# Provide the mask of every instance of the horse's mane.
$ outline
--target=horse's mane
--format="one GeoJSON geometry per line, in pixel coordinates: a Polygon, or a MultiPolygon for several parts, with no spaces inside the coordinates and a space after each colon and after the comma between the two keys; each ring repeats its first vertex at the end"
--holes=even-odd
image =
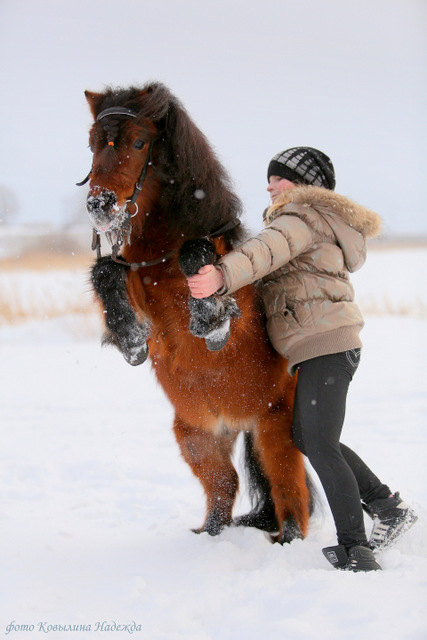
{"type": "MultiPolygon", "coordinates": [[[[154,122],[159,132],[159,142],[155,143],[153,163],[165,177],[165,183],[162,188],[162,213],[167,217],[170,228],[183,233],[186,238],[203,236],[218,229],[241,214],[241,202],[232,190],[230,179],[204,135],[193,122],[180,102],[165,85],[158,83],[150,83],[141,88],[117,89],[107,88],[98,107],[99,111],[112,106],[125,106],[138,112],[140,121],[147,118],[154,122]]],[[[240,226],[224,234],[233,245],[242,239],[245,233],[243,228],[240,226]]]]}

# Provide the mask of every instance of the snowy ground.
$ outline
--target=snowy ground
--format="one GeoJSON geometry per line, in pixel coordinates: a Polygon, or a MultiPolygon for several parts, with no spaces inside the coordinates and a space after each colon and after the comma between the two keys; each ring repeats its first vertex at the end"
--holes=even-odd
{"type": "MultiPolygon", "coordinates": [[[[427,341],[425,317],[406,300],[413,287],[412,269],[414,257],[398,261],[406,274],[404,283],[390,277],[393,261],[387,252],[374,267],[386,284],[381,290],[413,309],[405,315],[368,316],[363,334],[364,347],[361,365],[352,384],[343,439],[366,459],[378,475],[417,509],[419,521],[396,546],[380,556],[384,572],[364,575],[337,572],[322,558],[321,547],[335,543],[333,523],[319,489],[322,504],[313,517],[308,538],[284,547],[269,544],[261,532],[231,528],[216,538],[191,533],[190,528],[202,523],[205,502],[198,483],[180,457],[170,428],[172,412],[147,364],[133,369],[113,350],[102,350],[94,338],[97,323],[89,316],[76,316],[0,328],[1,379],[0,518],[1,571],[0,576],[0,637],[39,639],[47,635],[38,625],[91,625],[91,632],[48,631],[52,639],[74,636],[80,638],[129,637],[129,631],[93,632],[97,622],[142,625],[131,637],[153,640],[259,640],[308,640],[368,638],[421,640],[427,636],[425,605],[427,569],[425,475],[427,397],[425,367],[427,341]],[[34,631],[5,632],[11,622],[36,626],[34,631]]],[[[243,496],[236,506],[236,513],[244,511],[248,504],[243,496]]],[[[419,302],[425,310],[425,295],[419,302]]],[[[426,251],[421,261],[426,266],[426,251]]]]}

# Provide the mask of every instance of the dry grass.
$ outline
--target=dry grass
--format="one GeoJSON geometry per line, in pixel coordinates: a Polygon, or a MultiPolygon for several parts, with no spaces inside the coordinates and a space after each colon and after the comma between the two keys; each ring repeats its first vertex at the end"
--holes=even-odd
{"type": "Polygon", "coordinates": [[[66,309],[57,306],[54,300],[48,301],[41,306],[36,300],[24,307],[18,304],[11,307],[9,303],[4,301],[0,292],[0,326],[9,325],[16,325],[30,320],[35,321],[43,321],[75,314],[84,315],[89,315],[94,313],[95,308],[90,308],[85,302],[67,305],[66,309]]]}
{"type": "Polygon", "coordinates": [[[427,239],[424,235],[419,237],[380,237],[368,241],[368,251],[387,251],[391,249],[402,249],[427,248],[427,239]]]}
{"type": "Polygon", "coordinates": [[[72,253],[63,253],[48,251],[38,251],[25,254],[18,258],[11,257],[0,260],[0,325],[18,324],[30,320],[46,320],[75,314],[84,315],[92,314],[96,312],[89,284],[89,269],[94,259],[92,254],[72,253]]]}
{"type": "Polygon", "coordinates": [[[94,260],[94,254],[72,253],[60,253],[49,251],[38,251],[36,252],[30,252],[18,257],[11,257],[0,259],[0,271],[30,271],[70,270],[87,271],[94,260]]]}

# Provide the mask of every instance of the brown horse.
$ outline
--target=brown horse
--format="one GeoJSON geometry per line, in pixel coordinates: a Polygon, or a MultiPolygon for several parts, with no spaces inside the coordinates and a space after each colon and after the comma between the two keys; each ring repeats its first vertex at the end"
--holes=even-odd
{"type": "Polygon", "coordinates": [[[302,455],[292,443],[292,421],[295,378],[289,377],[284,359],[272,349],[267,338],[262,306],[255,286],[244,287],[232,298],[213,296],[203,301],[190,298],[185,277],[227,252],[243,239],[244,231],[238,220],[241,205],[231,190],[229,180],[205,138],[178,101],[163,84],[154,83],[144,87],[85,94],[95,121],[89,134],[93,156],[87,205],[96,240],[102,230],[112,244],[112,256],[99,257],[92,270],[92,284],[103,308],[107,331],[106,340],[115,344],[130,364],[140,364],[149,355],[154,372],[175,409],[174,430],[182,455],[202,484],[207,498],[207,515],[200,530],[215,535],[232,522],[232,512],[239,479],[230,459],[238,432],[245,431],[251,488],[257,502],[252,511],[233,522],[279,532],[275,539],[283,543],[306,535],[310,508],[310,496],[302,455]]]}

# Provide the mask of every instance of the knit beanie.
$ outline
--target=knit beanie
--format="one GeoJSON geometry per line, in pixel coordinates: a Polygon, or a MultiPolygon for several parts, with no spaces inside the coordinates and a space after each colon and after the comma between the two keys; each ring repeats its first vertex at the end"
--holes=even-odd
{"type": "Polygon", "coordinates": [[[333,165],[330,159],[327,155],[316,149],[309,147],[295,147],[276,154],[269,164],[267,176],[268,181],[271,175],[279,176],[298,184],[304,184],[317,186],[332,190],[335,188],[335,174],[333,165]]]}

